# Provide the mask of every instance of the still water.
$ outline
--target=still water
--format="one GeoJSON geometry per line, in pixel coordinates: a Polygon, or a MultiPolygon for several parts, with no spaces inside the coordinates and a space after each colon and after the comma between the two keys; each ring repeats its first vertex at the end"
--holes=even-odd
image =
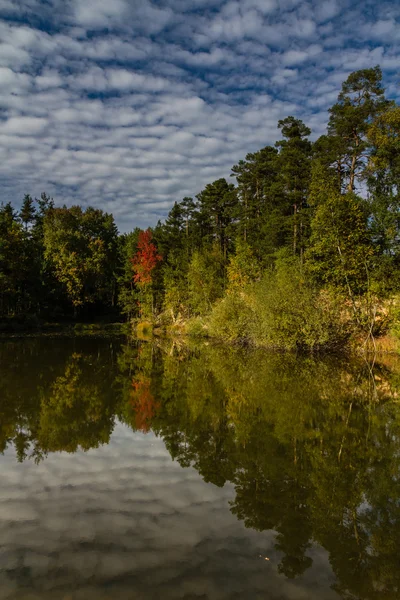
{"type": "Polygon", "coordinates": [[[209,346],[189,349],[169,343],[128,342],[118,339],[42,339],[0,341],[0,598],[14,600],[236,599],[307,600],[400,599],[400,364],[394,359],[376,362],[305,358],[209,346]]]}

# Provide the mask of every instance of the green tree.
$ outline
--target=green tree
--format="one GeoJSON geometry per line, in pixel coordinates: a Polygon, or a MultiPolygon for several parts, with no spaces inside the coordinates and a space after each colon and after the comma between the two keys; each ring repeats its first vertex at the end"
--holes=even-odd
{"type": "Polygon", "coordinates": [[[233,246],[234,230],[234,223],[237,205],[237,194],[234,185],[229,183],[224,179],[219,179],[210,184],[207,184],[205,188],[197,197],[199,205],[199,217],[203,227],[203,238],[207,244],[212,245],[216,242],[219,246],[225,262],[229,253],[233,246]]]}
{"type": "Polygon", "coordinates": [[[313,207],[313,216],[311,222],[311,235],[309,248],[307,252],[307,269],[320,284],[330,284],[345,292],[356,314],[355,301],[356,297],[363,294],[368,290],[370,273],[373,266],[374,249],[372,243],[368,225],[369,210],[366,201],[351,192],[341,193],[336,177],[332,171],[328,171],[320,163],[316,162],[313,169],[313,175],[310,194],[310,202],[313,207]]]}
{"type": "Polygon", "coordinates": [[[379,259],[378,270],[376,277],[381,293],[397,291],[400,286],[399,274],[400,258],[400,115],[400,106],[393,106],[375,118],[368,130],[368,140],[371,147],[367,169],[369,196],[371,211],[371,217],[370,221],[371,233],[379,259]]]}
{"type": "Polygon", "coordinates": [[[223,279],[221,275],[224,264],[224,258],[218,246],[214,246],[211,250],[197,251],[194,252],[189,266],[188,276],[189,296],[189,305],[192,313],[198,315],[207,314],[211,309],[213,303],[221,297],[223,293],[223,279]]]}
{"type": "Polygon", "coordinates": [[[22,227],[10,203],[0,206],[0,314],[5,315],[14,315],[19,313],[22,309],[24,280],[26,275],[27,265],[25,250],[25,239],[22,227]]]}
{"type": "Polygon", "coordinates": [[[26,230],[28,229],[29,225],[34,222],[35,216],[36,211],[34,206],[34,202],[32,198],[29,194],[26,194],[24,198],[22,206],[20,211],[19,216],[26,230]]]}
{"type": "Polygon", "coordinates": [[[342,85],[342,89],[338,97],[338,102],[329,109],[330,117],[328,127],[329,138],[333,138],[333,147],[336,152],[336,161],[341,181],[341,188],[344,184],[349,192],[354,191],[356,183],[364,174],[365,166],[365,159],[369,150],[367,132],[372,120],[388,107],[388,102],[384,96],[384,90],[382,86],[382,75],[380,67],[376,67],[368,69],[364,69],[351,73],[342,85]]]}
{"type": "Polygon", "coordinates": [[[45,258],[51,265],[59,282],[63,285],[76,313],[78,308],[88,303],[103,302],[107,305],[113,305],[115,298],[115,291],[114,274],[116,266],[117,232],[112,215],[97,209],[89,208],[84,211],[78,206],[68,207],[54,208],[46,212],[44,219],[44,234],[45,258]]]}
{"type": "Polygon", "coordinates": [[[283,221],[287,209],[285,205],[282,187],[278,182],[278,152],[276,148],[268,146],[257,152],[248,154],[245,159],[232,167],[232,176],[235,176],[238,184],[238,195],[240,203],[237,210],[237,238],[249,244],[259,260],[265,261],[265,257],[272,254],[281,246],[286,234],[282,235],[284,228],[283,221]]]}
{"type": "Polygon", "coordinates": [[[291,221],[292,227],[292,233],[291,238],[293,253],[302,257],[308,236],[308,224],[307,201],[310,179],[311,157],[312,146],[308,138],[312,131],[300,120],[290,116],[278,122],[278,126],[285,138],[275,144],[279,149],[279,170],[287,205],[287,210],[291,211],[292,217],[291,221]]]}
{"type": "Polygon", "coordinates": [[[139,312],[138,303],[139,299],[138,294],[138,290],[133,280],[132,273],[132,257],[136,253],[140,229],[136,228],[132,232],[118,236],[118,265],[117,274],[118,304],[123,315],[129,320],[137,316],[139,312]]]}

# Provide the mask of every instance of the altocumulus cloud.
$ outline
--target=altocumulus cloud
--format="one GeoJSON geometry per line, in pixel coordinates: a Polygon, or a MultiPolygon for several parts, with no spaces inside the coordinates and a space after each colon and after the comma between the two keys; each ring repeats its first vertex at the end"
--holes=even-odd
{"type": "Polygon", "coordinates": [[[229,174],[234,162],[278,138],[277,120],[291,114],[303,119],[312,128],[314,138],[324,131],[328,108],[335,100],[342,82],[351,71],[381,64],[388,95],[399,100],[400,28],[400,6],[397,1],[300,0],[84,0],[0,0],[0,174],[3,200],[18,203],[26,192],[38,196],[42,190],[53,195],[57,203],[92,205],[113,212],[121,230],[151,225],[165,216],[174,201],[198,193],[207,182],[229,174]]]}

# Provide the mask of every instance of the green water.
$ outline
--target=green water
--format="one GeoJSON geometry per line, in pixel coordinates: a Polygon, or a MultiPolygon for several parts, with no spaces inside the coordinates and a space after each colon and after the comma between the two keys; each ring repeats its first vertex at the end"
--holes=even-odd
{"type": "Polygon", "coordinates": [[[400,365],[394,358],[383,363],[362,360],[316,359],[208,346],[189,349],[171,344],[129,343],[121,339],[40,339],[0,341],[0,599],[92,600],[159,599],[272,599],[277,600],[400,599],[400,365]]]}

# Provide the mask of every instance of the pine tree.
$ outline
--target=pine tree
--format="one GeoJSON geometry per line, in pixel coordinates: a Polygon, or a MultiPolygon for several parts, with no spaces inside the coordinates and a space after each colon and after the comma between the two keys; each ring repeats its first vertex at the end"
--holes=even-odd
{"type": "Polygon", "coordinates": [[[34,206],[34,202],[32,198],[29,194],[26,194],[24,198],[22,206],[20,211],[19,216],[24,226],[26,231],[30,224],[34,223],[35,215],[36,211],[34,206]]]}

